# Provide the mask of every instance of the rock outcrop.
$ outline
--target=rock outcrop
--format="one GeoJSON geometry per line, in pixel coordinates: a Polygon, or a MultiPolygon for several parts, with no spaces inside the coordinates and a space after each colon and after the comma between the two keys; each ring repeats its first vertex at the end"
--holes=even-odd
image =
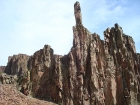
{"type": "Polygon", "coordinates": [[[5,68],[5,72],[8,74],[13,75],[17,74],[19,76],[26,72],[30,70],[30,56],[29,56],[25,54],[20,54],[16,55],[10,56],[8,58],[8,62],[6,67],[5,68]]]}
{"type": "Polygon", "coordinates": [[[4,73],[5,67],[6,66],[0,66],[0,85],[2,82],[2,73],[4,73]]]}
{"type": "Polygon", "coordinates": [[[36,52],[32,56],[22,55],[20,54],[16,56],[10,57],[7,65],[5,69],[5,73],[12,75],[17,75],[18,79],[17,83],[20,88],[19,90],[23,93],[27,95],[52,101],[59,104],[66,105],[140,105],[140,54],[136,53],[134,40],[129,36],[124,34],[122,28],[117,24],[111,28],[107,28],[104,32],[104,40],[101,40],[99,35],[95,33],[93,34],[88,31],[82,24],[82,18],[80,5],[79,1],[74,4],[74,12],[75,16],[76,24],[73,28],[73,45],[69,53],[63,56],[59,55],[54,55],[53,50],[49,45],[45,45],[44,48],[36,52]]]}
{"type": "Polygon", "coordinates": [[[5,69],[5,66],[0,66],[0,73],[3,73],[5,69]]]}
{"type": "Polygon", "coordinates": [[[17,80],[17,75],[9,75],[5,73],[2,73],[1,76],[0,80],[2,81],[2,84],[16,84],[17,80]]]}

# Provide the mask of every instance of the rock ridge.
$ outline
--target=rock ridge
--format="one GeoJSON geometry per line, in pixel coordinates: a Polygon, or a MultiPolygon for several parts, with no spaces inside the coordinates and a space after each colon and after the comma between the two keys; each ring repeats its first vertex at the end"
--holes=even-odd
{"type": "Polygon", "coordinates": [[[107,28],[104,32],[104,40],[101,40],[99,35],[95,33],[93,34],[88,31],[83,25],[82,21],[82,17],[80,3],[76,2],[74,5],[74,12],[76,24],[73,28],[73,45],[68,54],[63,56],[61,55],[55,55],[52,48],[48,45],[44,45],[44,48],[39,50],[30,56],[23,54],[15,55],[8,58],[8,62],[5,68],[4,72],[10,75],[17,75],[17,86],[20,91],[26,95],[30,95],[34,97],[52,101],[58,104],[67,105],[140,105],[140,54],[136,53],[135,44],[132,37],[124,34],[122,28],[117,23],[111,28],[107,28]]]}

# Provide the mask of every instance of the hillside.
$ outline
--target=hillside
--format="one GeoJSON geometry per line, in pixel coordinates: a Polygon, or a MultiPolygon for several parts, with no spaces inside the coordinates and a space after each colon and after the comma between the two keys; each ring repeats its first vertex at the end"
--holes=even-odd
{"type": "Polygon", "coordinates": [[[0,85],[0,105],[57,105],[55,104],[54,103],[41,100],[29,97],[30,96],[25,96],[25,95],[18,91],[17,92],[17,88],[13,85],[7,84],[3,85],[0,85]]]}

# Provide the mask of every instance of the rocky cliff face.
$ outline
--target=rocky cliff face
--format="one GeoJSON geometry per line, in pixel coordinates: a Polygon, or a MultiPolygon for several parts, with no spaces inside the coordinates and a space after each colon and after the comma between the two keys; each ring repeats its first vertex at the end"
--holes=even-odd
{"type": "Polygon", "coordinates": [[[2,82],[2,78],[1,78],[3,71],[4,73],[5,67],[5,66],[0,66],[0,85],[2,82]]]}
{"type": "Polygon", "coordinates": [[[5,68],[5,66],[0,66],[0,73],[4,72],[5,68]]]}
{"type": "Polygon", "coordinates": [[[95,33],[91,34],[82,24],[82,19],[81,10],[79,2],[74,3],[74,11],[76,23],[76,26],[73,26],[73,45],[70,51],[67,55],[62,56],[53,54],[53,49],[49,45],[45,45],[44,48],[36,52],[31,56],[24,55],[20,54],[9,58],[9,60],[5,70],[6,73],[13,75],[17,75],[18,79],[17,82],[20,91],[27,95],[31,95],[34,97],[46,99],[60,104],[67,105],[140,105],[140,54],[136,53],[134,40],[129,36],[124,34],[122,28],[117,24],[111,28],[107,28],[104,32],[104,40],[101,40],[99,35],[95,33]]]}

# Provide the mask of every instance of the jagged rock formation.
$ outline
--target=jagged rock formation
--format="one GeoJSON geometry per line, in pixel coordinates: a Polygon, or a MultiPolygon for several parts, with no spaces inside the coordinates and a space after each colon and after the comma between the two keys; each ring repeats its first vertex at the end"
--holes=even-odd
{"type": "Polygon", "coordinates": [[[29,63],[30,65],[29,61],[30,63],[30,56],[29,56],[25,54],[18,54],[20,55],[16,55],[10,56],[8,58],[8,63],[6,67],[5,68],[5,72],[8,74],[15,75],[16,73],[19,77],[22,73],[28,72],[26,71],[30,70],[29,66],[30,67],[29,63]]]}
{"type": "Polygon", "coordinates": [[[5,66],[0,66],[0,73],[3,73],[5,69],[5,66]]]}
{"type": "Polygon", "coordinates": [[[17,78],[17,76],[16,75],[12,76],[14,75],[7,75],[6,73],[2,73],[1,76],[0,80],[2,81],[2,84],[16,84],[17,78]]]}
{"type": "Polygon", "coordinates": [[[135,48],[135,44],[133,40],[130,36],[124,34],[122,28],[117,24],[111,28],[107,28],[104,32],[104,40],[101,40],[98,34],[92,34],[84,27],[82,23],[82,19],[81,10],[79,2],[74,3],[74,15],[75,13],[76,26],[73,27],[73,45],[69,53],[63,56],[59,55],[54,55],[53,50],[49,45],[45,45],[44,48],[36,52],[31,56],[23,55],[19,54],[9,58],[9,60],[5,70],[5,72],[9,74],[18,76],[18,85],[22,88],[18,89],[26,95],[32,95],[33,97],[42,98],[61,104],[66,105],[140,105],[140,54],[137,54],[135,48]]]}
{"type": "Polygon", "coordinates": [[[0,85],[2,82],[2,73],[4,72],[5,68],[5,66],[0,66],[0,85]]]}

